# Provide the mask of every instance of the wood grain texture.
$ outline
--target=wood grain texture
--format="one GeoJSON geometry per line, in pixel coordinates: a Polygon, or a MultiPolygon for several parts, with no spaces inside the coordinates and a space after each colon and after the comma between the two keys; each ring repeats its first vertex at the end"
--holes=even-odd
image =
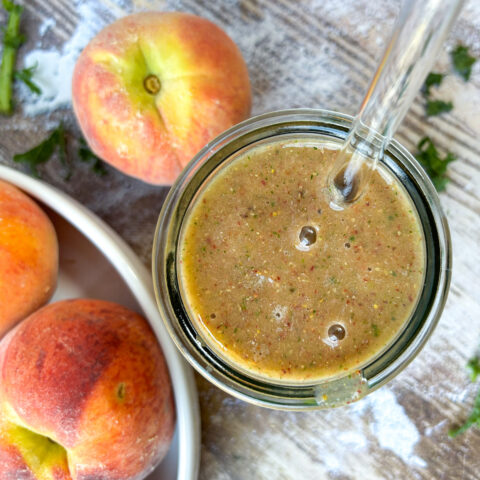
{"type": "MultiPolygon", "coordinates": [[[[455,103],[453,112],[435,118],[425,119],[423,99],[419,94],[395,138],[413,151],[422,135],[429,135],[441,149],[453,151],[459,159],[449,167],[450,184],[440,198],[450,223],[454,251],[452,285],[445,312],[433,336],[414,362],[387,386],[353,406],[327,411],[294,414],[261,409],[231,398],[198,376],[203,426],[201,480],[286,479],[480,479],[480,430],[474,429],[454,440],[447,438],[448,429],[466,417],[476,391],[464,372],[465,363],[480,343],[480,62],[476,64],[469,83],[450,73],[435,95],[455,103]]],[[[254,95],[254,114],[290,107],[320,107],[353,114],[358,107],[399,9],[400,1],[336,0],[180,0],[98,0],[98,14],[104,23],[132,11],[144,9],[184,10],[204,16],[222,26],[240,46],[249,67],[254,95]]],[[[148,265],[157,215],[167,192],[126,177],[110,168],[106,177],[98,177],[76,158],[74,147],[70,152],[73,174],[71,181],[65,181],[63,168],[56,158],[40,169],[44,180],[62,189],[93,210],[125,238],[148,265]]],[[[28,0],[23,25],[29,40],[22,48],[19,65],[27,51],[38,48],[58,50],[71,37],[82,17],[80,0],[28,0]],[[40,36],[40,26],[50,17],[56,23],[40,36]]],[[[0,162],[22,170],[10,160],[12,155],[38,143],[61,118],[75,138],[79,133],[69,108],[28,118],[19,104],[13,117],[0,119],[0,162]]],[[[480,9],[476,0],[469,0],[446,45],[446,49],[464,42],[480,58],[480,9]]],[[[447,50],[439,58],[435,70],[450,72],[447,50]]]]}

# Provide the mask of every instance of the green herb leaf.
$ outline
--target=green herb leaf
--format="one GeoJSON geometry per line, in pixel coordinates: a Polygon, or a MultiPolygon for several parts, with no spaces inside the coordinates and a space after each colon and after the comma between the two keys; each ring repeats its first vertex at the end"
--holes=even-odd
{"type": "Polygon", "coordinates": [[[16,16],[20,16],[23,11],[24,7],[22,5],[16,4],[14,1],[10,0],[2,0],[2,5],[8,14],[16,16]]]}
{"type": "Polygon", "coordinates": [[[427,116],[435,116],[452,110],[453,106],[452,102],[446,102],[442,100],[427,100],[426,105],[426,112],[427,116]]]}
{"type": "Polygon", "coordinates": [[[419,151],[415,156],[430,177],[438,192],[444,190],[448,181],[446,174],[448,164],[457,159],[452,153],[448,152],[444,158],[441,158],[440,155],[433,142],[429,137],[423,137],[418,144],[417,147],[419,151]]]}
{"type": "Polygon", "coordinates": [[[480,359],[477,355],[477,357],[471,358],[467,364],[467,369],[469,372],[470,380],[475,381],[480,374],[480,359]]]}
{"type": "Polygon", "coordinates": [[[471,413],[464,423],[464,424],[455,429],[451,429],[449,432],[449,437],[455,437],[458,435],[463,433],[471,427],[471,426],[476,425],[480,428],[480,392],[478,392],[474,404],[473,408],[471,413]]]}
{"type": "Polygon", "coordinates": [[[468,81],[470,77],[473,64],[476,62],[476,58],[472,57],[469,53],[468,47],[462,45],[458,45],[451,53],[451,59],[455,70],[463,77],[465,81],[468,81]]]}
{"type": "Polygon", "coordinates": [[[66,164],[65,134],[63,124],[60,124],[45,140],[25,153],[14,155],[13,160],[18,163],[24,163],[28,166],[32,175],[39,178],[39,174],[37,169],[38,165],[45,163],[50,159],[58,146],[59,149],[59,153],[62,163],[66,164]]]}
{"type": "Polygon", "coordinates": [[[0,66],[0,113],[7,114],[11,114],[13,110],[12,93],[12,87],[16,57],[18,47],[25,41],[25,37],[20,34],[20,19],[23,7],[9,0],[3,0],[2,4],[8,14],[8,18],[6,28],[4,28],[3,47],[2,60],[0,66]]]}
{"type": "Polygon", "coordinates": [[[442,83],[443,79],[445,76],[445,74],[432,72],[428,74],[428,75],[422,88],[422,92],[427,96],[431,95],[430,94],[430,88],[433,86],[438,86],[442,83]]]}
{"type": "Polygon", "coordinates": [[[42,93],[40,87],[31,80],[35,72],[38,65],[34,64],[36,65],[14,72],[14,78],[21,81],[34,93],[38,95],[42,93]]]}
{"type": "Polygon", "coordinates": [[[2,0],[2,4],[4,8],[7,12],[12,13],[16,11],[20,11],[20,13],[23,9],[24,8],[20,5],[15,4],[13,1],[9,0],[2,0]]]}
{"type": "MultiPolygon", "coordinates": [[[[449,431],[449,436],[454,437],[464,432],[468,429],[475,424],[480,428],[480,390],[476,397],[472,411],[469,416],[463,424],[457,428],[449,431]]],[[[467,368],[471,380],[475,381],[480,374],[480,356],[477,355],[469,360],[467,364],[467,368]]]]}
{"type": "Polygon", "coordinates": [[[88,145],[82,137],[79,142],[80,146],[78,150],[78,154],[81,160],[86,163],[90,163],[92,171],[100,176],[105,176],[107,173],[107,171],[102,160],[95,154],[91,151],[88,145]]]}

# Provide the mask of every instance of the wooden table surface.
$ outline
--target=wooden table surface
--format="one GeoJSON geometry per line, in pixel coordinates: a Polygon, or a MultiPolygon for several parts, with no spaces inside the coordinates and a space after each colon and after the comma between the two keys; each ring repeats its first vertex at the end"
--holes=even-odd
{"type": "MultiPolygon", "coordinates": [[[[453,243],[453,273],[451,290],[442,319],[426,347],[409,367],[386,386],[355,405],[327,411],[292,413],[265,410],[232,398],[198,376],[202,421],[201,480],[254,479],[480,479],[480,430],[473,429],[457,439],[448,438],[448,429],[466,417],[479,385],[470,384],[464,366],[480,343],[480,214],[480,62],[476,63],[469,83],[451,73],[434,95],[454,102],[453,112],[427,120],[420,94],[395,137],[413,152],[420,137],[430,135],[442,151],[451,150],[459,159],[449,167],[450,184],[440,198],[450,223],[453,243]]],[[[10,157],[38,143],[62,119],[68,127],[72,147],[69,156],[74,175],[67,182],[64,168],[56,157],[40,169],[43,179],[72,195],[100,216],[125,238],[145,263],[149,265],[155,221],[168,189],[150,186],[126,177],[108,167],[108,175],[99,177],[77,159],[73,141],[79,134],[68,101],[68,69],[83,43],[112,19],[141,9],[182,10],[202,15],[222,26],[239,45],[248,64],[253,88],[253,114],[291,107],[320,107],[355,114],[400,6],[400,1],[342,0],[183,0],[25,0],[24,29],[29,39],[20,49],[19,65],[34,57],[28,55],[56,52],[66,69],[55,76],[60,83],[37,100],[18,87],[16,111],[12,117],[0,119],[0,162],[22,170],[10,157]],[[57,92],[67,91],[65,99],[57,92]]],[[[480,5],[478,0],[468,1],[436,65],[437,71],[450,72],[448,50],[460,42],[469,46],[474,55],[480,59],[480,5]]]]}

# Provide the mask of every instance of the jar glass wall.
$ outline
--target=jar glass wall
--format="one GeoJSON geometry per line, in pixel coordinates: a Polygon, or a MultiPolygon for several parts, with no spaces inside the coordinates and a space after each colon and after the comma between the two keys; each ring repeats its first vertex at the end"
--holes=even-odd
{"type": "Polygon", "coordinates": [[[239,153],[263,143],[290,138],[315,138],[327,144],[341,144],[351,126],[352,118],[342,114],[321,110],[291,110],[271,113],[250,119],[223,133],[199,152],[182,173],[172,188],[161,210],[154,241],[153,260],[153,277],[158,306],[171,337],[184,356],[200,373],[217,386],[238,397],[253,403],[274,408],[294,409],[325,408],[345,404],[357,400],[395,376],[415,357],[435,327],[445,303],[450,280],[451,255],[449,231],[436,191],[423,170],[409,152],[396,141],[391,142],[382,164],[403,186],[416,208],[424,232],[426,260],[423,285],[417,305],[407,324],[389,347],[357,371],[327,379],[298,383],[258,377],[246,371],[211,348],[204,335],[191,319],[182,296],[178,265],[180,233],[190,207],[204,184],[239,153]]]}

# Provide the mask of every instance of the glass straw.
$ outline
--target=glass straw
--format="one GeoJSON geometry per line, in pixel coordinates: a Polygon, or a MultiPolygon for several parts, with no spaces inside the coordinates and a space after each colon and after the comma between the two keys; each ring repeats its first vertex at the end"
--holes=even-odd
{"type": "Polygon", "coordinates": [[[405,0],[391,38],[350,131],[345,140],[327,179],[327,186],[332,208],[342,209],[359,199],[367,187],[372,173],[383,156],[384,152],[431,68],[441,46],[465,0],[405,0]]]}

